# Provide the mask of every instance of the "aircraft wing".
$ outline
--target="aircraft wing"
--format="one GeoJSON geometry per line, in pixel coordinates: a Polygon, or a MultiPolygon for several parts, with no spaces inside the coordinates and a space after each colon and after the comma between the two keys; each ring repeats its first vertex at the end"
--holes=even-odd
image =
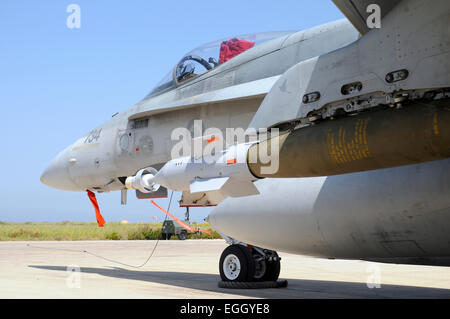
{"type": "Polygon", "coordinates": [[[339,9],[362,35],[366,33],[370,30],[367,26],[367,19],[371,12],[367,13],[367,9],[370,4],[376,4],[380,6],[381,10],[381,19],[398,4],[402,0],[332,0],[339,9]]]}

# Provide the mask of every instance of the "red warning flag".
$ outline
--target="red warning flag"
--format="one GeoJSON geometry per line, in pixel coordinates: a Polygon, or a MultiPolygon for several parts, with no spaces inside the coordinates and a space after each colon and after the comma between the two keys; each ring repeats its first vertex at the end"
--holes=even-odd
{"type": "MultiPolygon", "coordinates": [[[[195,229],[188,225],[184,223],[180,220],[164,209],[162,208],[158,205],[152,200],[151,199],[152,204],[158,208],[170,217],[175,221],[182,227],[187,230],[194,231],[195,231],[195,229]]],[[[211,232],[205,230],[197,229],[200,231],[205,233],[210,234],[211,232]]]]}
{"type": "Polygon", "coordinates": [[[92,191],[87,190],[88,196],[95,210],[97,222],[99,227],[104,227],[105,223],[105,221],[100,212],[99,206],[96,198],[95,193],[91,192],[92,191]]]}

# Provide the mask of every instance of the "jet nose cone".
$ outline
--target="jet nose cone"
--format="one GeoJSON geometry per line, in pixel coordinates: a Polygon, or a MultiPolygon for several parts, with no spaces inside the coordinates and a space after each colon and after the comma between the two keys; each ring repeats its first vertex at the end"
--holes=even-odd
{"type": "Polygon", "coordinates": [[[60,178],[57,167],[51,163],[44,171],[41,176],[40,179],[41,183],[42,183],[47,186],[52,187],[57,183],[60,178]]]}
{"type": "Polygon", "coordinates": [[[61,190],[74,191],[78,190],[77,186],[71,180],[69,175],[67,166],[61,153],[54,159],[52,161],[44,171],[40,177],[40,181],[45,185],[49,187],[61,190]]]}

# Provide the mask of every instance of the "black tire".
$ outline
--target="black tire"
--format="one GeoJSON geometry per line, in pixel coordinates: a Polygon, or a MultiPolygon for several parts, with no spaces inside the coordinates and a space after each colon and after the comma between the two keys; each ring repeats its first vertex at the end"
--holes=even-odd
{"type": "Polygon", "coordinates": [[[219,264],[219,270],[222,281],[227,282],[250,282],[254,280],[255,265],[252,254],[250,249],[241,245],[231,245],[224,250],[221,256],[219,264]],[[240,265],[234,271],[229,268],[228,269],[225,267],[232,267],[236,264],[232,262],[229,262],[237,259],[240,265]],[[227,260],[228,264],[224,264],[227,260]]]}
{"type": "MultiPolygon", "coordinates": [[[[264,282],[277,281],[279,277],[281,267],[277,252],[273,252],[273,256],[278,261],[269,261],[265,260],[258,262],[255,258],[260,256],[257,253],[254,257],[255,261],[255,276],[254,281],[259,282],[264,282]],[[259,265],[260,269],[258,271],[257,269],[259,265]]],[[[255,253],[255,251],[252,252],[255,253]]]]}
{"type": "Polygon", "coordinates": [[[187,231],[184,230],[182,231],[177,235],[179,240],[186,240],[187,238],[187,231]]]}
{"type": "Polygon", "coordinates": [[[265,273],[260,280],[261,281],[277,281],[279,277],[281,267],[280,262],[280,260],[276,260],[278,261],[272,261],[270,262],[266,261],[266,271],[265,273]]]}

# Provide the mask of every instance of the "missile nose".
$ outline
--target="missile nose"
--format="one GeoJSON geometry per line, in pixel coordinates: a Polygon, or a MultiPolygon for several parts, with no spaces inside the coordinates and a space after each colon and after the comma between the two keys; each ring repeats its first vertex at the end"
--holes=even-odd
{"type": "Polygon", "coordinates": [[[64,160],[63,152],[55,158],[50,163],[43,172],[40,178],[41,183],[49,187],[61,190],[74,191],[79,191],[78,187],[72,182],[69,175],[67,166],[64,160]]]}

